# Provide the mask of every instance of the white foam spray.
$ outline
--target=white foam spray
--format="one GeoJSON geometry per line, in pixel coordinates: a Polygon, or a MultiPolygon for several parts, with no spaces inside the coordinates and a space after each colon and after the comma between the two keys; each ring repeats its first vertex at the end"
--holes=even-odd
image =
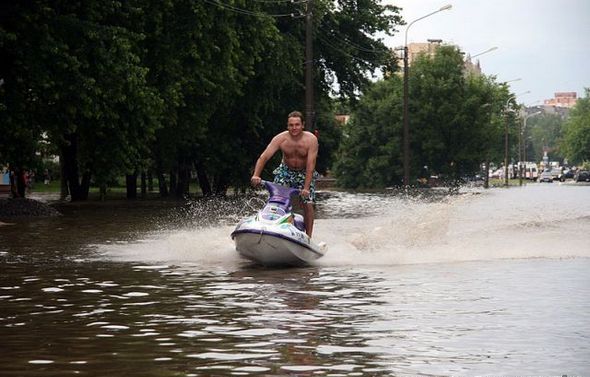
{"type": "MultiPolygon", "coordinates": [[[[384,195],[366,195],[340,194],[323,203],[327,213],[335,213],[348,206],[371,206],[367,215],[347,219],[345,215],[334,218],[318,218],[314,228],[314,239],[328,243],[328,254],[317,263],[323,266],[386,265],[517,258],[557,258],[590,257],[590,186],[576,187],[569,185],[546,185],[534,184],[523,188],[464,192],[459,195],[444,196],[437,200],[410,199],[384,195]]],[[[156,232],[136,241],[99,246],[99,251],[110,258],[129,261],[164,262],[169,264],[192,263],[229,267],[243,262],[235,251],[230,235],[234,225],[219,225],[156,232]]]]}

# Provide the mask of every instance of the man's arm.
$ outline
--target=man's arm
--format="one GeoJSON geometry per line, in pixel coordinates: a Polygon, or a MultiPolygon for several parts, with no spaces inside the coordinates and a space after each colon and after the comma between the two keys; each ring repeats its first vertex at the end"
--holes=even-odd
{"type": "Polygon", "coordinates": [[[259,185],[261,181],[261,177],[260,176],[264,167],[267,162],[279,149],[283,138],[281,133],[273,138],[266,148],[262,153],[257,160],[253,174],[251,178],[251,185],[255,186],[259,185]]]}
{"type": "Polygon", "coordinates": [[[303,197],[308,197],[309,195],[310,186],[312,181],[313,175],[315,169],[318,152],[318,141],[315,135],[310,134],[310,142],[307,156],[306,169],[306,173],[304,185],[302,192],[303,197]]]}

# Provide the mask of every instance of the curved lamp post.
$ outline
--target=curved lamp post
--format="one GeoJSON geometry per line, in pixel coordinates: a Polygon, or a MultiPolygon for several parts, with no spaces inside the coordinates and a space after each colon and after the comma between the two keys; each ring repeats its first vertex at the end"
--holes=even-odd
{"type": "Polygon", "coordinates": [[[508,173],[508,119],[507,115],[508,111],[507,109],[509,105],[510,101],[521,95],[527,94],[531,92],[529,91],[525,91],[525,92],[518,94],[511,95],[506,102],[505,109],[506,118],[505,121],[505,142],[504,165],[504,172],[505,186],[508,186],[508,180],[509,182],[508,173]]]}
{"type": "Polygon", "coordinates": [[[513,79],[506,81],[505,81],[500,84],[504,85],[508,85],[507,84],[512,82],[521,81],[521,78],[515,78],[517,79],[513,79]]]}
{"type": "Polygon", "coordinates": [[[490,52],[497,50],[498,48],[499,47],[495,46],[484,51],[474,55],[469,58],[472,59],[474,58],[490,52]]]}
{"type": "Polygon", "coordinates": [[[433,12],[414,20],[408,24],[405,31],[404,48],[404,54],[403,61],[404,65],[403,74],[403,152],[404,150],[403,167],[404,172],[403,185],[405,186],[409,186],[409,167],[410,161],[409,135],[408,98],[409,87],[408,86],[408,45],[407,41],[409,28],[416,22],[442,11],[451,9],[453,5],[448,4],[433,12]]]}

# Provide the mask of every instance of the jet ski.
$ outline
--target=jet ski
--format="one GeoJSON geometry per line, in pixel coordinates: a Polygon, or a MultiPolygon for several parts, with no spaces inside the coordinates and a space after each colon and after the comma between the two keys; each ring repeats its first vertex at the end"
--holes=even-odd
{"type": "Polygon", "coordinates": [[[262,183],[268,191],[270,195],[264,207],[254,215],[245,218],[238,223],[235,229],[230,236],[235,242],[237,252],[244,257],[265,266],[303,266],[311,264],[326,253],[328,246],[324,243],[316,243],[306,234],[303,216],[292,211],[291,195],[299,195],[299,190],[283,186],[263,180],[262,183]]]}

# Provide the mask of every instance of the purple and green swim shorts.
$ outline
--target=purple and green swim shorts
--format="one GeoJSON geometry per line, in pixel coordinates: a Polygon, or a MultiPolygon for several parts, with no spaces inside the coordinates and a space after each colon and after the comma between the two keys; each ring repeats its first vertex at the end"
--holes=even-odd
{"type": "MultiPolygon", "coordinates": [[[[273,172],[275,176],[273,182],[281,185],[294,188],[303,189],[305,181],[305,170],[294,170],[289,168],[285,163],[281,163],[273,172]]],[[[309,198],[302,198],[303,203],[310,203],[315,202],[315,182],[319,175],[316,170],[315,172],[314,170],[311,183],[309,191],[310,193],[309,198]]]]}

